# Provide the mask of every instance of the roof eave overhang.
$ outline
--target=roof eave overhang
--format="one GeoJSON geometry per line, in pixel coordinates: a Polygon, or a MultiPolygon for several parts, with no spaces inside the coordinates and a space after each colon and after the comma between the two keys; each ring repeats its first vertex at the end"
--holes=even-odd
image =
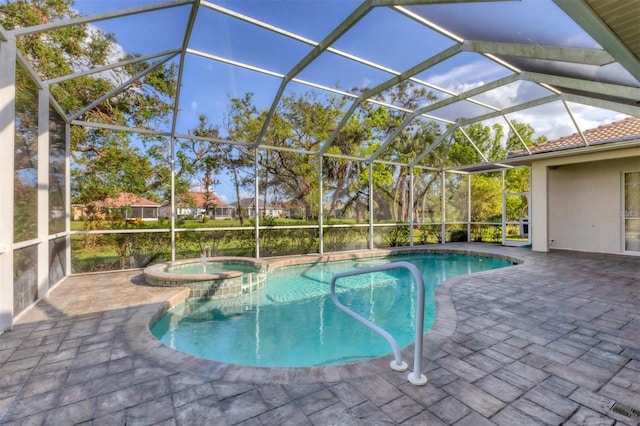
{"type": "Polygon", "coordinates": [[[609,151],[615,151],[630,148],[640,148],[640,137],[620,142],[600,144],[568,149],[515,157],[505,159],[500,163],[512,166],[531,166],[534,162],[538,161],[590,154],[609,151]]]}

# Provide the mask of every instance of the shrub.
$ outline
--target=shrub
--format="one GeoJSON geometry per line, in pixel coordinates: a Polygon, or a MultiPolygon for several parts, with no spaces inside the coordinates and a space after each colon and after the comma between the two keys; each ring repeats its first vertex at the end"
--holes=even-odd
{"type": "Polygon", "coordinates": [[[451,236],[450,241],[453,242],[466,242],[467,240],[467,231],[463,229],[459,229],[451,231],[451,236]]]}
{"type": "Polygon", "coordinates": [[[408,245],[409,241],[410,231],[409,227],[406,225],[395,225],[386,236],[386,239],[390,247],[398,247],[408,245]]]}

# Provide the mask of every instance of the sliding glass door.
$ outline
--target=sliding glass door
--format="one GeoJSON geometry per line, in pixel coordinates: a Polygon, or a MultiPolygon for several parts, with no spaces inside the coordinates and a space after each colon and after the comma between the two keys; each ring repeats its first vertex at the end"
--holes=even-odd
{"type": "Polygon", "coordinates": [[[640,172],[629,172],[624,174],[624,227],[625,251],[635,251],[640,252],[640,172]]]}

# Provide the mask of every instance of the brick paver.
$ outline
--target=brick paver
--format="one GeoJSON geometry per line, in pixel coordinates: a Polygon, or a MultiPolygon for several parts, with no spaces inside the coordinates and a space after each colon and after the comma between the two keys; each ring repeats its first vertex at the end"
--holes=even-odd
{"type": "MultiPolygon", "coordinates": [[[[19,319],[14,329],[0,336],[0,424],[47,424],[278,425],[365,425],[369,424],[438,425],[515,425],[568,424],[638,425],[640,418],[640,257],[565,252],[535,253],[525,249],[478,244],[448,244],[434,249],[489,253],[524,261],[517,266],[455,278],[440,285],[437,291],[438,312],[436,324],[425,337],[423,371],[430,381],[421,388],[407,383],[406,374],[389,370],[390,357],[351,365],[300,369],[264,369],[224,365],[181,354],[159,344],[145,329],[154,316],[167,302],[184,299],[184,290],[143,286],[140,270],[70,277],[19,319]]],[[[403,351],[412,366],[411,347],[403,351]]]]}

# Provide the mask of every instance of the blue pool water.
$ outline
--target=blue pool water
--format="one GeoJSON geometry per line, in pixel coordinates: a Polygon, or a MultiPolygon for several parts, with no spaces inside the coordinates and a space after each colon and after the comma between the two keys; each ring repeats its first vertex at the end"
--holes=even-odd
{"type": "MultiPolygon", "coordinates": [[[[425,317],[425,333],[435,321],[434,290],[438,283],[454,276],[508,266],[512,263],[495,259],[449,254],[414,254],[382,258],[342,261],[286,267],[269,272],[265,287],[257,292],[236,298],[201,301],[190,300],[181,304],[163,316],[152,328],[153,335],[170,347],[195,356],[231,364],[270,367],[303,367],[349,363],[392,353],[389,344],[380,336],[335,307],[330,299],[329,288],[333,274],[361,267],[401,260],[412,262],[421,271],[426,286],[425,317]]],[[[399,269],[341,279],[336,282],[338,299],[344,304],[391,333],[401,348],[411,344],[414,338],[417,290],[409,271],[399,269]]]]}

